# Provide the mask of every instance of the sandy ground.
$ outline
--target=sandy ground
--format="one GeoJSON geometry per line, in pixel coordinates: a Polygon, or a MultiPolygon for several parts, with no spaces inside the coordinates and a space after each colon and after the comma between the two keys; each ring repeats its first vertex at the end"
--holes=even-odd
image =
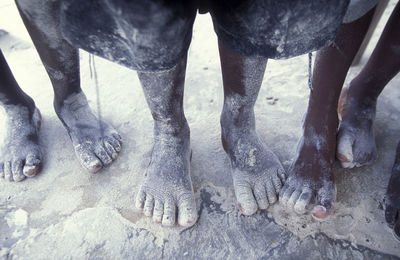
{"type": "MultiPolygon", "coordinates": [[[[190,229],[160,227],[138,213],[134,208],[133,202],[143,174],[149,162],[152,145],[152,120],[135,72],[99,58],[95,58],[100,88],[100,101],[102,116],[118,130],[124,139],[123,151],[113,165],[95,175],[88,174],[79,164],[68,136],[52,107],[52,86],[12,1],[0,0],[0,35],[0,46],[20,86],[34,99],[44,118],[40,135],[45,161],[42,173],[36,177],[19,183],[9,183],[0,180],[0,257],[7,259],[69,259],[73,258],[100,259],[200,258],[216,258],[220,259],[255,258],[290,259],[307,258],[374,259],[400,257],[400,242],[395,239],[384,221],[383,199],[394,157],[395,147],[400,137],[400,75],[393,79],[383,92],[379,100],[375,130],[379,156],[378,161],[372,166],[348,170],[336,169],[338,193],[336,212],[327,222],[317,222],[308,215],[296,216],[278,205],[249,217],[241,216],[235,206],[229,162],[221,146],[219,120],[223,100],[222,85],[216,38],[209,15],[198,15],[195,25],[193,40],[189,54],[185,94],[185,112],[190,125],[193,155],[191,171],[200,217],[198,223],[190,229]]],[[[257,127],[262,138],[278,156],[287,170],[293,159],[309,94],[307,83],[308,59],[305,55],[285,61],[269,61],[256,107],[257,127]]],[[[81,52],[81,72],[82,86],[94,110],[97,106],[95,84],[90,77],[88,53],[81,52]]],[[[346,82],[353,78],[365,62],[377,40],[387,18],[397,1],[391,0],[384,15],[360,64],[352,68],[346,82]]],[[[4,123],[0,116],[0,126],[4,123]]]]}

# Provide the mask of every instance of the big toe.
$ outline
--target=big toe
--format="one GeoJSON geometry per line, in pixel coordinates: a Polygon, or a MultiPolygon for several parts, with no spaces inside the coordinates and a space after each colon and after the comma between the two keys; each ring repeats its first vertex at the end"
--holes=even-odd
{"type": "Polygon", "coordinates": [[[31,154],[27,156],[24,167],[23,168],[23,175],[27,176],[28,177],[32,177],[36,175],[40,172],[42,165],[41,154],[39,153],[34,153],[36,154],[31,154]]]}
{"type": "Polygon", "coordinates": [[[180,226],[189,227],[195,224],[197,220],[198,216],[195,202],[194,198],[192,194],[187,194],[189,195],[181,196],[180,200],[178,204],[178,223],[180,226]]]}
{"type": "Polygon", "coordinates": [[[319,220],[323,220],[327,218],[327,217],[331,215],[334,209],[334,203],[336,196],[336,189],[334,185],[335,184],[328,184],[322,188],[318,191],[317,198],[315,205],[312,211],[312,214],[315,219],[319,220]]]}
{"type": "Polygon", "coordinates": [[[340,161],[343,168],[351,168],[355,166],[353,162],[353,149],[354,139],[352,136],[348,135],[343,132],[340,132],[338,136],[337,155],[337,157],[340,161]]]}
{"type": "Polygon", "coordinates": [[[75,150],[76,154],[79,159],[82,166],[86,168],[89,172],[94,173],[98,172],[103,166],[102,162],[99,159],[94,152],[92,152],[89,148],[82,145],[76,145],[75,150]]]}
{"type": "Polygon", "coordinates": [[[326,207],[319,205],[315,205],[312,211],[312,213],[313,217],[319,220],[321,220],[326,219],[329,215],[328,211],[327,211],[326,207]]]}
{"type": "Polygon", "coordinates": [[[257,210],[258,208],[257,203],[253,195],[253,192],[250,186],[250,184],[246,183],[238,183],[234,185],[235,187],[235,192],[237,200],[238,207],[241,213],[245,215],[250,215],[254,214],[257,210]]]}

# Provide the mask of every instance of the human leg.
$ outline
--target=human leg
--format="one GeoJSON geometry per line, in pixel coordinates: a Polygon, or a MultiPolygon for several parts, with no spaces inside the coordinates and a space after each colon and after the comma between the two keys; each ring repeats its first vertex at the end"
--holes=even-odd
{"type": "Polygon", "coordinates": [[[313,210],[313,215],[318,218],[326,218],[332,210],[336,195],[333,173],[333,163],[335,159],[336,141],[336,135],[338,123],[338,119],[336,110],[341,89],[350,66],[367,30],[373,14],[373,9],[362,17],[353,22],[341,26],[336,36],[335,44],[324,48],[317,53],[312,82],[313,90],[310,94],[309,103],[303,127],[303,135],[299,142],[296,157],[289,170],[288,178],[280,194],[280,200],[287,208],[293,208],[298,213],[305,213],[307,207],[314,198],[315,206],[313,210]]]}
{"type": "Polygon", "coordinates": [[[224,89],[224,105],[220,120],[221,126],[222,144],[231,161],[233,182],[238,205],[241,212],[246,215],[250,215],[256,212],[258,208],[265,209],[270,205],[277,201],[277,194],[280,190],[285,177],[285,172],[277,157],[262,141],[256,132],[255,123],[254,107],[262,81],[267,61],[265,58],[251,58],[243,56],[229,49],[221,42],[219,42],[220,55],[224,89]]]}
{"type": "Polygon", "coordinates": [[[17,0],[16,3],[26,27],[33,41],[52,83],[54,91],[54,107],[58,116],[66,128],[73,144],[75,152],[82,165],[91,172],[96,172],[113,161],[117,156],[121,148],[121,139],[117,132],[110,126],[96,117],[90,108],[80,85],[79,58],[78,50],[69,44],[61,35],[59,16],[60,16],[60,1],[48,1],[38,0],[34,1],[22,0],[17,0]]]}
{"type": "Polygon", "coordinates": [[[397,4],[371,56],[361,71],[341,93],[339,104],[339,114],[342,119],[339,130],[338,136],[337,157],[341,162],[343,167],[350,168],[370,164],[377,158],[376,146],[373,131],[373,126],[376,110],[376,103],[379,95],[387,84],[400,70],[400,53],[398,49],[400,48],[400,33],[398,29],[400,26],[400,4],[397,4]]]}
{"type": "Polygon", "coordinates": [[[20,181],[28,177],[33,177],[40,171],[42,164],[42,159],[41,150],[38,141],[38,133],[40,126],[41,118],[39,110],[37,109],[33,100],[26,94],[20,88],[13,75],[0,49],[0,106],[4,109],[6,117],[5,127],[2,131],[2,135],[3,139],[0,143],[0,176],[9,181],[20,181]]]}
{"type": "Polygon", "coordinates": [[[154,121],[154,143],[151,160],[150,164],[146,172],[136,199],[136,204],[137,208],[142,209],[145,215],[153,218],[153,221],[161,223],[166,226],[171,226],[175,224],[177,215],[177,221],[180,226],[191,226],[197,221],[197,213],[190,173],[190,130],[183,111],[183,101],[184,85],[186,66],[186,56],[176,66],[169,70],[157,72],[140,72],[138,73],[148,105],[151,111],[154,121]]]}

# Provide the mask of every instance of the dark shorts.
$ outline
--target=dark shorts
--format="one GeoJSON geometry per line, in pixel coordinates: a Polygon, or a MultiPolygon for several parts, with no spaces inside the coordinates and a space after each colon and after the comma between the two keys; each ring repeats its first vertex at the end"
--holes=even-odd
{"type": "Polygon", "coordinates": [[[224,44],[241,55],[252,57],[261,57],[277,59],[287,58],[310,52],[328,45],[334,38],[335,34],[343,19],[349,0],[210,0],[199,6],[198,1],[180,0],[171,1],[165,0],[62,0],[61,21],[63,35],[72,45],[139,71],[156,71],[169,69],[178,63],[187,52],[191,41],[193,25],[198,8],[210,12],[218,39],[224,44]]]}

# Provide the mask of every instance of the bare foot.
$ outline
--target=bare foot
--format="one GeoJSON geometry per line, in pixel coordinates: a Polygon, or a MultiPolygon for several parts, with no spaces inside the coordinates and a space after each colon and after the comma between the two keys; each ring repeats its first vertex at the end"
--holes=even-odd
{"type": "Polygon", "coordinates": [[[243,128],[230,122],[229,117],[222,116],[221,121],[223,146],[231,161],[233,182],[234,188],[239,210],[246,215],[253,215],[258,209],[266,209],[277,201],[277,196],[285,179],[285,171],[276,155],[265,146],[254,129],[251,129],[247,126],[243,128]]]}
{"type": "MultiPolygon", "coordinates": [[[[332,213],[333,209],[333,204],[336,198],[336,189],[333,176],[333,163],[335,155],[334,149],[330,148],[327,134],[323,135],[314,133],[310,135],[304,134],[299,143],[296,158],[290,168],[286,182],[280,193],[280,203],[289,208],[293,208],[297,214],[303,214],[307,212],[307,207],[311,202],[315,197],[315,205],[312,211],[313,216],[318,219],[324,219],[332,213]]],[[[328,136],[335,136],[335,132],[328,136]]]]}
{"type": "Polygon", "coordinates": [[[5,105],[6,117],[7,119],[5,123],[6,128],[4,132],[4,138],[0,144],[0,176],[9,181],[20,181],[28,177],[33,177],[41,170],[42,162],[42,157],[40,148],[38,142],[38,133],[41,121],[41,116],[38,109],[34,108],[32,113],[26,106],[18,105],[5,105]]]}
{"type": "Polygon", "coordinates": [[[339,116],[342,120],[340,125],[338,135],[337,156],[344,168],[353,168],[354,166],[358,167],[371,164],[377,159],[377,152],[373,130],[373,126],[376,110],[376,100],[368,97],[363,97],[360,95],[349,95],[349,88],[344,88],[340,97],[338,110],[339,116]]]}
{"type": "Polygon", "coordinates": [[[136,207],[142,210],[145,216],[152,217],[154,222],[161,223],[165,226],[173,226],[176,222],[176,215],[179,226],[191,226],[195,224],[198,217],[190,174],[190,133],[189,128],[186,123],[183,129],[166,134],[159,128],[155,132],[155,143],[153,148],[151,161],[145,175],[140,189],[136,198],[136,207]]]}
{"type": "Polygon", "coordinates": [[[64,100],[63,105],[58,111],[58,115],[66,127],[72,141],[76,154],[82,165],[90,172],[95,173],[115,160],[121,149],[121,138],[115,129],[103,122],[98,120],[91,110],[84,94],[81,92],[69,96],[68,98],[64,100]]]}
{"type": "Polygon", "coordinates": [[[392,171],[391,177],[389,183],[386,194],[385,204],[385,217],[388,224],[393,230],[395,237],[400,240],[400,141],[397,147],[396,158],[392,171]]]}

